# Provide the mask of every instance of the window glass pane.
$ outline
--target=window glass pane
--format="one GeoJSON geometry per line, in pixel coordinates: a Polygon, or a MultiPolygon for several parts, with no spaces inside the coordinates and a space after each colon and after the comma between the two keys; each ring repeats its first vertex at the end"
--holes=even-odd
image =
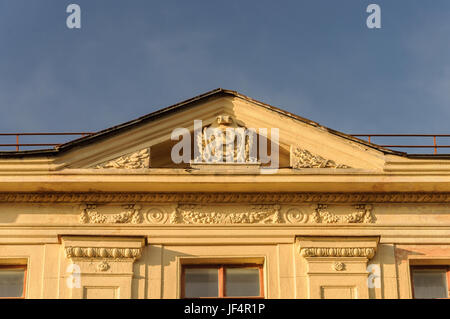
{"type": "Polygon", "coordinates": [[[414,293],[414,298],[448,298],[446,279],[446,272],[443,270],[417,270],[413,271],[414,293]]]}
{"type": "Polygon", "coordinates": [[[23,293],[24,279],[24,269],[0,269],[0,297],[22,297],[23,293]]]}
{"type": "Polygon", "coordinates": [[[260,286],[259,269],[255,268],[226,268],[226,295],[230,297],[243,297],[260,296],[260,286]]]}
{"type": "Polygon", "coordinates": [[[218,297],[218,269],[216,268],[212,269],[208,268],[185,268],[185,297],[189,298],[202,297],[218,297]]]}

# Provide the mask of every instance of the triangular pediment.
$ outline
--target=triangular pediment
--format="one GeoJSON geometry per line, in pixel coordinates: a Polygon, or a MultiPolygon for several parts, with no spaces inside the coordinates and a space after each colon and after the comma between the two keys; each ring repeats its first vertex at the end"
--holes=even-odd
{"type": "MultiPolygon", "coordinates": [[[[230,128],[255,129],[259,139],[267,134],[270,142],[273,129],[278,129],[279,167],[299,170],[312,169],[326,169],[345,170],[354,169],[373,170],[382,169],[386,151],[345,134],[331,130],[313,122],[282,110],[248,98],[232,91],[219,90],[175,105],[141,118],[110,129],[61,147],[61,154],[57,156],[56,162],[63,168],[110,169],[187,168],[191,163],[174,163],[171,159],[171,149],[180,141],[171,139],[173,130],[182,128],[191,132],[192,153],[191,160],[195,160],[193,152],[196,141],[194,121],[201,121],[203,131],[207,128],[220,128],[224,130],[230,128]]],[[[241,149],[241,160],[249,161],[248,150],[241,149]]],[[[234,149],[234,156],[239,156],[239,150],[234,149]]]]}

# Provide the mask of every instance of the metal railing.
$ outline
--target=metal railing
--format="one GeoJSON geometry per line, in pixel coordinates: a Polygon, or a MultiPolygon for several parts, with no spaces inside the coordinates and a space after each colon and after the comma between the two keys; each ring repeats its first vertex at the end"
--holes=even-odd
{"type": "Polygon", "coordinates": [[[434,148],[434,154],[437,154],[439,148],[450,148],[450,145],[443,144],[438,146],[437,139],[439,137],[449,138],[450,134],[353,134],[351,136],[361,138],[367,138],[368,142],[382,147],[389,148],[434,148]],[[419,137],[432,138],[433,143],[425,145],[407,145],[403,144],[393,145],[385,145],[374,143],[372,137],[419,137]]]}
{"type": "MultiPolygon", "coordinates": [[[[437,154],[438,149],[450,148],[450,145],[446,144],[438,144],[438,138],[450,138],[450,134],[350,134],[354,137],[365,139],[370,143],[387,148],[411,148],[434,149],[434,154],[437,154]],[[429,138],[433,140],[428,144],[424,145],[410,144],[409,145],[403,144],[387,144],[385,145],[376,143],[372,140],[377,137],[387,137],[391,138],[400,137],[429,138]]],[[[0,149],[7,147],[15,147],[15,151],[19,151],[21,147],[41,147],[50,146],[55,147],[64,143],[20,143],[19,137],[30,136],[75,136],[82,137],[94,134],[94,132],[71,132],[69,133],[0,133],[0,137],[7,136],[15,137],[15,143],[0,144],[0,149]]]]}
{"type": "Polygon", "coordinates": [[[94,134],[93,132],[72,132],[70,133],[0,133],[0,137],[3,136],[15,136],[15,143],[4,144],[0,144],[0,147],[15,147],[17,152],[22,147],[38,147],[51,146],[55,147],[63,143],[20,143],[19,137],[24,136],[77,136],[82,137],[94,134]]]}

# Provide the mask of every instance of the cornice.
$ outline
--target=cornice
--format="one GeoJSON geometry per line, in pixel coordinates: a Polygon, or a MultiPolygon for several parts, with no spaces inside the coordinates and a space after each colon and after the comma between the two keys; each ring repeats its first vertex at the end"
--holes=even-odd
{"type": "Polygon", "coordinates": [[[103,259],[126,260],[134,260],[140,258],[142,252],[142,248],[122,248],[100,247],[87,247],[69,246],[65,248],[65,253],[67,258],[98,259],[103,259]]]}
{"type": "MultiPolygon", "coordinates": [[[[74,260],[85,261],[103,260],[104,261],[116,261],[133,262],[141,257],[145,243],[145,239],[140,237],[106,236],[77,236],[65,235],[60,237],[63,245],[66,258],[74,260]]],[[[100,271],[105,271],[107,267],[104,265],[99,268],[100,271]]]]}
{"type": "Polygon", "coordinates": [[[344,248],[342,247],[310,247],[306,248],[300,248],[300,255],[304,257],[364,257],[370,259],[375,255],[376,249],[374,248],[347,247],[344,248]]]}
{"type": "Polygon", "coordinates": [[[415,192],[407,193],[294,193],[55,193],[0,193],[0,203],[12,203],[16,202],[25,203],[131,203],[147,202],[152,203],[248,203],[252,204],[295,203],[446,203],[450,202],[450,193],[419,193],[415,192]]]}
{"type": "Polygon", "coordinates": [[[299,252],[302,257],[309,258],[322,257],[345,258],[365,258],[370,259],[374,257],[378,246],[379,238],[375,237],[361,237],[348,236],[344,237],[298,237],[297,241],[299,245],[299,252]]]}

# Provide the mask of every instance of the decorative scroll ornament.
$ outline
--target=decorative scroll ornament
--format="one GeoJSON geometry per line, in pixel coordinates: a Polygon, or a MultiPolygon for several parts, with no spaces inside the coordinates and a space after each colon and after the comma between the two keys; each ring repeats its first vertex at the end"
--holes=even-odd
{"type": "Polygon", "coordinates": [[[350,167],[342,164],[338,164],[331,160],[326,159],[318,155],[314,155],[307,150],[301,148],[297,146],[291,146],[291,151],[290,155],[291,161],[291,167],[296,169],[305,168],[350,168],[350,167]]]}
{"type": "Polygon", "coordinates": [[[168,214],[164,213],[164,212],[157,208],[153,208],[149,210],[145,215],[147,222],[151,224],[162,224],[166,223],[168,218],[168,214]]]}
{"type": "MultiPolygon", "coordinates": [[[[116,248],[82,247],[75,247],[69,246],[65,248],[65,253],[67,258],[76,258],[99,259],[115,259],[113,260],[130,259],[134,260],[141,257],[142,249],[140,248],[116,248]]],[[[103,268],[105,266],[100,266],[103,268]]]]}
{"type": "Polygon", "coordinates": [[[250,209],[246,211],[239,210],[229,212],[230,208],[217,209],[217,211],[209,211],[198,205],[179,205],[175,211],[172,214],[170,218],[170,223],[175,224],[255,224],[259,223],[268,224],[278,223],[282,222],[279,210],[280,210],[280,205],[255,205],[250,209]]]}
{"type": "Polygon", "coordinates": [[[96,169],[103,168],[126,169],[132,169],[149,168],[150,164],[150,150],[151,149],[148,148],[129,154],[120,157],[95,166],[96,169]]]}
{"type": "Polygon", "coordinates": [[[305,223],[308,221],[309,215],[305,213],[299,209],[295,208],[291,208],[286,212],[285,217],[287,223],[297,224],[300,223],[305,223]]]}
{"type": "Polygon", "coordinates": [[[300,248],[300,255],[304,257],[364,257],[370,259],[374,257],[375,253],[375,248],[345,247],[346,248],[323,247],[312,247],[308,248],[300,248]]]}
{"type": "Polygon", "coordinates": [[[353,213],[345,215],[337,215],[329,212],[326,204],[318,204],[317,207],[312,215],[312,221],[315,223],[324,223],[328,224],[339,223],[375,223],[375,218],[372,213],[372,205],[360,204],[355,206],[357,211],[353,213]]]}
{"type": "Polygon", "coordinates": [[[256,143],[257,139],[256,130],[246,128],[240,124],[230,115],[221,115],[216,117],[216,121],[208,127],[204,127],[202,132],[195,135],[195,142],[200,154],[194,159],[194,163],[257,163],[257,154],[256,143]]]}
{"type": "Polygon", "coordinates": [[[96,205],[87,204],[82,207],[82,212],[80,216],[80,223],[87,224],[91,223],[98,224],[110,224],[127,223],[138,224],[142,222],[141,205],[129,204],[124,206],[124,211],[118,214],[110,215],[106,215],[98,213],[97,210],[96,205]]]}

